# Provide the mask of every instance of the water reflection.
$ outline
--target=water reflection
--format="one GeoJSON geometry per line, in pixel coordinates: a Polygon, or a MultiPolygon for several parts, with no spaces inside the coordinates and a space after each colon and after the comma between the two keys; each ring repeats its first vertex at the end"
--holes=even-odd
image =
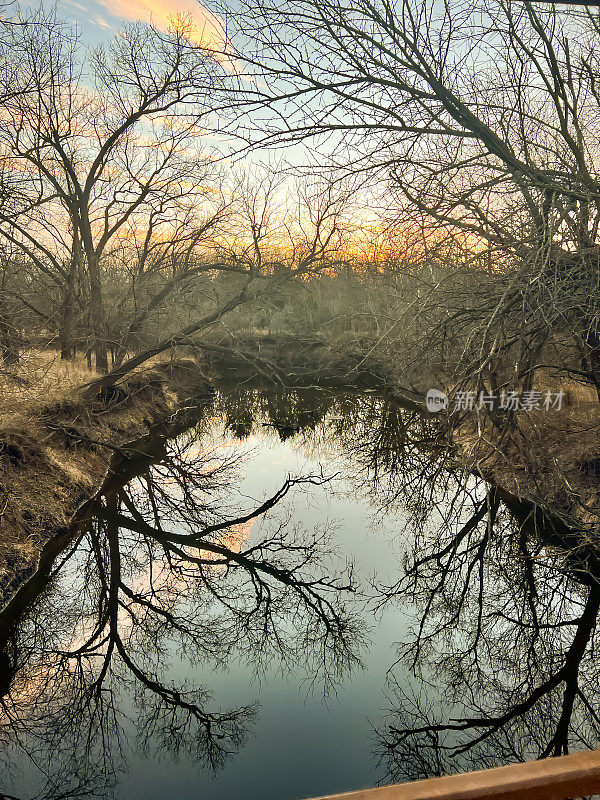
{"type": "MultiPolygon", "coordinates": [[[[382,602],[412,602],[418,611],[418,624],[400,648],[399,659],[390,672],[389,691],[394,705],[385,723],[379,726],[380,752],[391,780],[411,779],[556,755],[600,745],[600,669],[597,624],[600,602],[600,555],[589,528],[558,509],[543,508],[472,476],[461,476],[451,471],[446,475],[442,507],[436,490],[420,494],[421,501],[413,517],[415,537],[398,583],[381,588],[382,602]]],[[[397,490],[401,496],[412,483],[408,479],[397,490]]]]}
{"type": "Polygon", "coordinates": [[[434,422],[383,398],[372,396],[338,398],[329,410],[335,415],[328,428],[344,453],[344,474],[369,492],[372,503],[385,511],[399,506],[411,512],[411,545],[395,585],[377,585],[376,605],[395,602],[401,614],[409,601],[419,617],[410,637],[400,645],[398,660],[390,670],[388,690],[394,706],[378,730],[380,752],[390,780],[412,779],[467,769],[488,767],[517,760],[565,754],[579,749],[596,747],[600,742],[600,662],[597,657],[597,621],[600,608],[600,552],[598,548],[598,508],[586,506],[584,518],[576,513],[583,505],[575,490],[564,496],[560,506],[529,502],[458,468],[453,451],[434,422]]]}
{"type": "Polygon", "coordinates": [[[250,664],[257,674],[276,661],[292,673],[302,663],[310,680],[330,689],[359,664],[365,635],[359,612],[361,603],[415,622],[401,643],[385,688],[393,707],[377,724],[377,748],[389,779],[414,778],[597,746],[600,735],[599,679],[596,624],[600,605],[600,564],[591,526],[581,527],[561,509],[541,508],[460,470],[437,422],[378,394],[243,389],[220,393],[211,404],[187,407],[167,424],[115,457],[103,488],[46,547],[38,567],[0,613],[0,736],[5,752],[20,748],[47,778],[40,797],[107,795],[128,743],[124,730],[133,723],[143,747],[217,768],[244,744],[258,709],[251,703],[228,707],[227,696],[212,698],[209,689],[170,678],[173,660],[219,669],[232,662],[250,664]],[[336,552],[328,525],[304,524],[303,497],[317,487],[326,487],[337,472],[352,503],[363,502],[396,527],[393,538],[404,541],[404,557],[391,564],[392,580],[359,581],[345,552],[336,552]],[[253,504],[236,496],[245,450],[235,443],[253,439],[279,441],[320,458],[323,470],[286,477],[273,493],[253,504]],[[292,520],[290,500],[299,511],[292,520]]]}
{"type": "Polygon", "coordinates": [[[142,452],[147,443],[141,441],[116,460],[101,492],[88,504],[82,519],[56,537],[37,570],[3,611],[0,626],[3,648],[0,662],[3,718],[0,733],[6,745],[18,745],[48,777],[45,795],[64,794],[67,774],[74,794],[108,789],[122,745],[121,729],[129,713],[128,698],[135,698],[135,719],[142,747],[155,748],[175,756],[182,752],[214,769],[242,744],[254,709],[251,705],[221,711],[205,687],[176,685],[165,679],[169,658],[175,653],[191,662],[209,663],[214,669],[234,658],[251,662],[256,670],[276,658],[284,663],[305,663],[311,679],[331,685],[357,664],[362,633],[346,599],[355,591],[351,565],[339,564],[328,549],[328,531],[322,527],[306,531],[275,512],[286,496],[328,481],[324,474],[288,476],[276,492],[252,508],[241,509],[229,499],[229,487],[235,483],[239,457],[221,448],[207,451],[202,445],[203,428],[201,420],[186,434],[170,442],[163,432],[152,447],[152,460],[142,452]],[[270,523],[249,544],[248,533],[253,522],[268,515],[270,523]]]}

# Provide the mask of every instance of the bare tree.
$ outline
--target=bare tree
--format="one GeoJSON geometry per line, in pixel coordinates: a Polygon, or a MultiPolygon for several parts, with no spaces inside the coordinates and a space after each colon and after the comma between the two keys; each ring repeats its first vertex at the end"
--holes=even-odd
{"type": "MultiPolygon", "coordinates": [[[[600,389],[600,372],[598,230],[600,221],[597,140],[598,104],[597,16],[591,11],[571,12],[528,3],[499,2],[485,5],[377,0],[348,3],[343,0],[308,0],[298,3],[259,2],[247,3],[237,39],[238,57],[255,80],[240,81],[234,90],[241,108],[263,110],[237,131],[253,143],[310,140],[341,167],[383,178],[389,188],[388,210],[434,236],[467,237],[474,263],[509,276],[491,289],[480,317],[469,325],[458,377],[478,377],[502,352],[516,358],[521,377],[530,375],[546,342],[556,333],[563,346],[578,350],[579,366],[571,372],[600,389]],[[251,128],[259,117],[262,123],[260,137],[251,128]]],[[[462,322],[458,307],[454,323],[459,329],[462,322]]]]}
{"type": "Polygon", "coordinates": [[[321,274],[344,258],[344,245],[348,230],[347,219],[354,190],[351,186],[340,186],[330,180],[315,180],[302,186],[292,184],[284,189],[268,170],[264,176],[242,181],[243,191],[233,193],[232,208],[235,213],[232,224],[217,240],[212,258],[193,269],[194,274],[202,270],[215,280],[202,288],[212,301],[205,314],[199,317],[196,305],[191,323],[170,333],[146,349],[134,354],[106,375],[90,383],[85,389],[85,395],[90,396],[116,383],[125,375],[152,357],[177,346],[194,344],[199,333],[209,328],[236,309],[248,305],[270,306],[280,290],[294,281],[302,281],[321,274]],[[227,281],[230,274],[234,281],[227,281]]]}
{"type": "Polygon", "coordinates": [[[107,337],[103,277],[109,252],[140,225],[156,234],[158,227],[171,227],[182,246],[200,240],[221,208],[210,191],[216,172],[206,154],[201,123],[213,106],[207,87],[217,82],[215,62],[190,41],[185,23],[165,34],[148,27],[130,25],[105,48],[82,56],[80,44],[53,14],[40,15],[8,33],[3,44],[3,59],[15,68],[6,70],[2,121],[0,125],[0,157],[5,201],[0,218],[0,236],[21,250],[32,270],[54,287],[61,321],[61,344],[64,356],[69,353],[74,307],[78,303],[89,309],[97,369],[107,370],[107,337]]]}

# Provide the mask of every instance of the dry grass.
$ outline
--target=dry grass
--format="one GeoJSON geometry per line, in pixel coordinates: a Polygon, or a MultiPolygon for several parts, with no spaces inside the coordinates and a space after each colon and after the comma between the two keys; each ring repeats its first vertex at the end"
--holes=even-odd
{"type": "Polygon", "coordinates": [[[155,369],[132,374],[124,384],[124,399],[112,406],[82,402],[78,389],[96,376],[83,361],[71,363],[60,361],[59,353],[34,351],[25,354],[14,375],[3,373],[0,378],[0,585],[4,585],[35,561],[41,543],[58,528],[66,524],[77,506],[91,495],[105,473],[113,448],[146,432],[150,424],[170,413],[175,398],[164,387],[165,377],[155,369]]]}
{"type": "Polygon", "coordinates": [[[544,392],[549,391],[555,393],[562,389],[564,393],[563,407],[578,406],[584,407],[587,404],[594,404],[598,405],[598,398],[596,390],[591,384],[586,384],[566,379],[562,376],[558,376],[547,370],[541,369],[536,372],[534,384],[534,389],[544,392]]]}
{"type": "MultiPolygon", "coordinates": [[[[476,467],[484,477],[518,497],[532,500],[585,523],[597,526],[600,515],[600,406],[595,393],[575,384],[564,386],[567,396],[567,405],[560,410],[519,412],[516,418],[516,428],[500,437],[497,430],[487,425],[483,431],[471,422],[457,432],[457,440],[466,463],[476,467]]],[[[546,382],[542,387],[556,391],[555,387],[546,382]]]]}
{"type": "Polygon", "coordinates": [[[77,387],[98,377],[97,372],[88,370],[84,357],[74,361],[61,361],[59,352],[55,350],[31,350],[23,352],[19,362],[13,369],[0,371],[0,414],[18,410],[24,404],[30,405],[47,402],[49,398],[57,400],[70,394],[77,387]]]}

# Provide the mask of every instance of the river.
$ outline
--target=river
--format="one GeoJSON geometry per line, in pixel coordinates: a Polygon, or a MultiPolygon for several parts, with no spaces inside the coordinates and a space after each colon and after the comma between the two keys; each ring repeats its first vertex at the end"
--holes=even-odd
{"type": "Polygon", "coordinates": [[[598,606],[596,585],[486,493],[483,483],[460,473],[435,443],[435,424],[377,394],[230,387],[196,409],[184,431],[160,445],[156,456],[101,504],[93,521],[67,546],[53,565],[51,581],[12,625],[3,663],[4,713],[0,731],[5,793],[20,797],[107,797],[151,800],[173,796],[183,800],[293,800],[538,755],[554,748],[595,746],[598,739],[598,673],[594,637],[598,606]]]}

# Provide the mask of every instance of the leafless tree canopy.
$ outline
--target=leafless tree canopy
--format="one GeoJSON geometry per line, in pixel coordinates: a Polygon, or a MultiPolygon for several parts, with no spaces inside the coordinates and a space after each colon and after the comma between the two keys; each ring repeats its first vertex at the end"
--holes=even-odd
{"type": "MultiPolygon", "coordinates": [[[[236,94],[241,107],[260,108],[264,143],[312,140],[324,157],[353,172],[365,172],[388,184],[387,215],[425,229],[429,238],[465,236],[474,261],[492,271],[512,272],[512,277],[496,288],[470,335],[481,349],[475,371],[524,340],[532,353],[555,335],[579,349],[584,377],[599,387],[598,282],[599,183],[596,144],[598,133],[598,18],[592,10],[574,12],[528,3],[424,3],[411,1],[348,3],[338,0],[275,4],[260,1],[247,6],[237,41],[240,59],[255,78],[253,85],[240,84],[236,94]]],[[[254,116],[242,134],[256,141],[254,116]]]]}

